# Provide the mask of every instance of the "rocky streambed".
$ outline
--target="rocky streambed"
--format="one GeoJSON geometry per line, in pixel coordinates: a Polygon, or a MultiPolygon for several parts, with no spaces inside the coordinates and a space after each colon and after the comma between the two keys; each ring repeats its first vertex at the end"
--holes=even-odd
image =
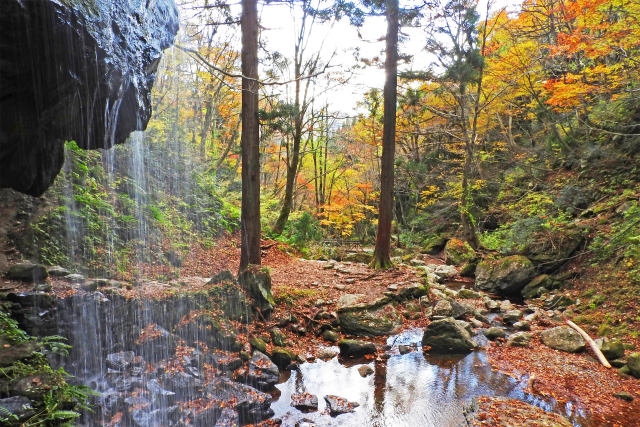
{"type": "MultiPolygon", "coordinates": [[[[69,358],[53,358],[81,382],[100,392],[93,413],[85,413],[80,423],[122,426],[179,425],[227,425],[257,423],[280,423],[284,425],[469,425],[491,407],[516,407],[531,418],[558,425],[595,425],[582,404],[569,398],[557,403],[548,393],[538,394],[532,386],[534,375],[526,371],[516,376],[498,372],[488,359],[492,349],[529,349],[541,344],[567,354],[584,350],[584,341],[562,326],[556,299],[550,298],[546,306],[522,305],[472,289],[472,282],[460,279],[456,267],[426,264],[417,260],[411,263],[423,273],[423,279],[389,283],[375,293],[349,293],[347,273],[353,275],[357,265],[313,261],[313,267],[332,272],[346,285],[326,295],[340,297],[303,303],[307,311],[277,308],[270,320],[260,319],[230,272],[221,274],[212,279],[190,278],[163,284],[128,284],[111,280],[91,279],[49,268],[49,274],[63,276],[70,292],[54,295],[46,284],[35,285],[35,291],[6,294],[13,315],[29,332],[40,336],[56,334],[66,336],[73,347],[69,358]],[[147,289],[163,289],[156,297],[147,289]]],[[[600,346],[612,361],[621,358],[619,345],[604,341],[600,346]]]]}

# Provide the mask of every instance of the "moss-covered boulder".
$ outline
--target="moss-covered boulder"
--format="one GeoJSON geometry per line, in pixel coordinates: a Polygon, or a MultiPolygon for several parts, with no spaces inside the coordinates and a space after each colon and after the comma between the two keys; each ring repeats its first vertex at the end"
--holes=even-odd
{"type": "Polygon", "coordinates": [[[272,352],[271,359],[278,368],[283,369],[287,368],[291,363],[297,359],[297,355],[291,351],[280,347],[275,347],[272,352]]]}
{"type": "Polygon", "coordinates": [[[429,347],[428,351],[432,353],[455,354],[460,354],[467,353],[478,347],[478,346],[464,326],[453,318],[449,317],[431,322],[424,332],[421,345],[429,347]]]}
{"type": "Polygon", "coordinates": [[[346,307],[338,311],[338,318],[342,331],[345,333],[358,336],[376,336],[389,335],[398,332],[402,325],[402,320],[396,309],[390,304],[386,304],[381,306],[375,307],[366,306],[362,307],[346,307]]]}
{"type": "Polygon", "coordinates": [[[568,352],[579,352],[585,350],[585,344],[584,340],[580,334],[569,326],[560,326],[543,331],[541,335],[542,342],[549,347],[558,350],[568,352]]]}
{"type": "Polygon", "coordinates": [[[506,295],[515,295],[519,294],[526,284],[529,283],[535,274],[535,269],[533,263],[526,257],[518,255],[514,255],[499,259],[486,259],[478,263],[476,270],[476,287],[484,291],[506,295]]]}
{"type": "Polygon", "coordinates": [[[445,262],[450,265],[458,265],[472,261],[476,256],[474,249],[466,242],[452,237],[446,244],[444,250],[444,254],[445,262]]]}

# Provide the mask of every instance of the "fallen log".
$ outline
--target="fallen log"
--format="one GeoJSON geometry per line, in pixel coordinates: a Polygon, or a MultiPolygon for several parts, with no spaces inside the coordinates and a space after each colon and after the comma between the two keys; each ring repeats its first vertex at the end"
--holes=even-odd
{"type": "Polygon", "coordinates": [[[566,323],[572,328],[578,332],[589,345],[591,349],[595,354],[602,365],[608,368],[612,368],[610,364],[606,358],[597,346],[594,340],[582,329],[570,320],[566,320],[566,323]]]}

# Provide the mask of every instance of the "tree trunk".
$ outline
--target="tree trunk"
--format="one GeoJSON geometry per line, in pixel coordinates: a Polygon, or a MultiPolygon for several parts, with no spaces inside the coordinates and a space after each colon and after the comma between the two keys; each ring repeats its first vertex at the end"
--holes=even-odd
{"type": "Polygon", "coordinates": [[[258,59],[257,55],[258,39],[257,0],[242,0],[242,15],[241,19],[242,47],[241,57],[242,63],[242,132],[241,136],[242,156],[242,192],[241,215],[241,247],[240,272],[251,264],[258,266],[261,262],[261,254],[260,245],[261,241],[260,212],[260,166],[259,159],[258,82],[258,59]]]}
{"type": "Polygon", "coordinates": [[[394,168],[397,85],[397,55],[398,33],[398,0],[386,0],[386,10],[387,26],[385,67],[386,77],[384,89],[383,136],[383,143],[381,165],[381,189],[379,205],[378,225],[375,250],[372,265],[376,268],[387,268],[391,266],[390,251],[391,229],[393,214],[394,168]]]}

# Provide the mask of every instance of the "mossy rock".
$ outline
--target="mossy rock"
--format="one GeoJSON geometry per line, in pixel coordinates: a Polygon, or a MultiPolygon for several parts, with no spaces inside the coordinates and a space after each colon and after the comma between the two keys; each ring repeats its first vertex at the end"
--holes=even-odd
{"type": "Polygon", "coordinates": [[[275,347],[272,352],[271,359],[274,363],[277,366],[281,369],[287,368],[291,363],[297,359],[297,355],[291,351],[280,347],[275,347]]]}
{"type": "Polygon", "coordinates": [[[507,295],[517,295],[527,283],[531,281],[535,274],[535,269],[533,264],[528,258],[518,255],[514,255],[499,259],[486,259],[478,263],[476,270],[476,287],[484,291],[507,295]]]}
{"type": "Polygon", "coordinates": [[[355,310],[343,311],[338,311],[338,318],[341,328],[344,333],[360,336],[376,336],[389,335],[398,332],[402,325],[402,321],[396,310],[390,303],[377,308],[364,308],[355,310]]]}
{"type": "Polygon", "coordinates": [[[551,289],[553,285],[553,281],[549,275],[543,274],[535,277],[521,290],[521,294],[523,298],[527,299],[536,298],[546,293],[551,289]]]}
{"type": "Polygon", "coordinates": [[[466,242],[452,237],[446,244],[444,250],[444,254],[445,262],[450,265],[460,265],[472,261],[476,256],[475,250],[466,242]]]}
{"type": "Polygon", "coordinates": [[[267,347],[265,342],[261,339],[256,337],[252,337],[249,341],[250,345],[253,350],[257,350],[261,352],[262,353],[266,354],[267,350],[267,347]]]}
{"type": "Polygon", "coordinates": [[[447,243],[447,238],[443,235],[436,235],[430,237],[424,241],[421,252],[431,255],[435,255],[442,251],[447,243]]]}
{"type": "Polygon", "coordinates": [[[472,339],[471,335],[468,331],[461,323],[451,317],[431,322],[424,332],[421,345],[430,347],[428,352],[442,354],[462,354],[467,353],[477,348],[478,344],[472,339]]]}
{"type": "Polygon", "coordinates": [[[627,363],[626,367],[628,368],[630,374],[640,379],[640,353],[634,353],[630,355],[629,355],[627,359],[627,363]]]}
{"type": "Polygon", "coordinates": [[[362,357],[369,354],[376,354],[376,348],[375,344],[370,342],[358,340],[348,339],[342,339],[338,344],[340,351],[341,356],[346,357],[362,357]]]}
{"type": "Polygon", "coordinates": [[[275,301],[271,289],[271,278],[269,272],[265,269],[261,269],[256,266],[251,266],[239,274],[238,281],[249,296],[254,302],[254,307],[258,309],[265,316],[269,315],[275,306],[275,301]]]}

